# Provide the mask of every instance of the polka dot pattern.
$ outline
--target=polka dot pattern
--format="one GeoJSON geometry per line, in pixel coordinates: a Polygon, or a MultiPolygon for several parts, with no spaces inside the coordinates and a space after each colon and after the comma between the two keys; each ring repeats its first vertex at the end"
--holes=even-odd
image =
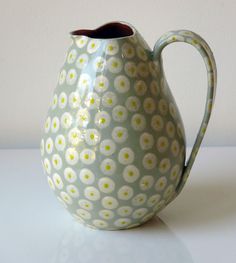
{"type": "Polygon", "coordinates": [[[43,167],[50,187],[55,193],[61,203],[82,223],[101,229],[123,229],[138,225],[148,220],[163,208],[174,195],[182,173],[185,156],[185,142],[184,129],[178,110],[162,73],[163,68],[160,60],[150,61],[151,50],[138,33],[131,37],[117,39],[94,39],[83,36],[73,37],[73,42],[68,51],[65,63],[62,68],[44,126],[44,133],[40,146],[43,167]]]}

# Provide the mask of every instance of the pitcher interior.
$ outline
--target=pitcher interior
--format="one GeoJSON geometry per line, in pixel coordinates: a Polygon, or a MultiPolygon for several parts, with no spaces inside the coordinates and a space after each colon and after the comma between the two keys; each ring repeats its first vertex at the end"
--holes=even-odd
{"type": "Polygon", "coordinates": [[[92,38],[106,39],[115,38],[119,38],[131,36],[134,34],[134,30],[128,25],[123,23],[117,22],[112,22],[104,25],[93,30],[87,29],[82,29],[71,32],[72,37],[73,36],[77,36],[81,35],[86,36],[92,38]]]}

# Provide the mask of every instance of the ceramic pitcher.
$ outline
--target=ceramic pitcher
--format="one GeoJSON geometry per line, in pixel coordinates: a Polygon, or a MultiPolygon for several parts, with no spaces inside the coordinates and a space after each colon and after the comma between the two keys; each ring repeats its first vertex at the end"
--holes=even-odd
{"type": "Polygon", "coordinates": [[[184,30],[172,31],[165,34],[157,41],[152,51],[137,30],[128,23],[120,22],[111,22],[93,30],[78,30],[71,33],[71,44],[60,72],[57,86],[55,90],[45,123],[43,135],[41,141],[41,153],[43,166],[49,185],[65,208],[80,222],[93,228],[111,230],[132,228],[146,222],[159,212],[178,195],[187,179],[205,132],[211,113],[216,87],[216,67],[213,55],[207,43],[198,35],[190,31],[184,30]],[[203,58],[206,66],[208,79],[208,90],[204,116],[191,153],[189,159],[185,163],[186,145],[183,123],[174,99],[168,86],[164,73],[161,53],[164,47],[173,42],[184,42],[192,45],[199,51],[203,58]]]}

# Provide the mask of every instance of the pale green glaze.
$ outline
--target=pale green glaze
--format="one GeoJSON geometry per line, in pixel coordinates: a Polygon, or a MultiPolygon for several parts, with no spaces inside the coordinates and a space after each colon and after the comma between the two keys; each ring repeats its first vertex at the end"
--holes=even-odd
{"type": "Polygon", "coordinates": [[[131,228],[144,223],[165,207],[169,202],[175,198],[184,185],[203,137],[211,112],[216,83],[216,69],[213,55],[205,41],[195,34],[187,30],[173,31],[168,33],[158,40],[153,52],[148,46],[136,29],[128,25],[133,31],[133,35],[124,37],[108,39],[97,39],[85,36],[72,35],[72,43],[67,53],[66,60],[62,68],[45,124],[43,137],[41,141],[41,150],[43,166],[50,186],[58,198],[72,215],[81,222],[91,227],[110,230],[131,228]],[[190,158],[185,167],[185,138],[182,120],[165,78],[161,56],[162,49],[168,44],[177,41],[186,42],[192,44],[199,50],[205,61],[208,73],[208,93],[204,118],[190,158]]]}

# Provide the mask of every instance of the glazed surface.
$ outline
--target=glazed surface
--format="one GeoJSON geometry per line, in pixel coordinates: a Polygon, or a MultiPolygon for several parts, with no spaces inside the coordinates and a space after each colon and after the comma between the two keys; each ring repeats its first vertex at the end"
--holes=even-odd
{"type": "Polygon", "coordinates": [[[161,61],[153,61],[151,50],[140,35],[136,32],[135,36],[119,39],[94,39],[83,36],[72,37],[72,43],[67,52],[65,62],[60,72],[58,81],[48,113],[45,124],[43,137],[41,141],[41,150],[43,166],[50,186],[59,200],[73,216],[83,223],[96,228],[113,230],[134,227],[148,220],[163,208],[175,194],[175,190],[181,176],[185,157],[185,140],[182,122],[177,108],[164,76],[161,61]]]}

